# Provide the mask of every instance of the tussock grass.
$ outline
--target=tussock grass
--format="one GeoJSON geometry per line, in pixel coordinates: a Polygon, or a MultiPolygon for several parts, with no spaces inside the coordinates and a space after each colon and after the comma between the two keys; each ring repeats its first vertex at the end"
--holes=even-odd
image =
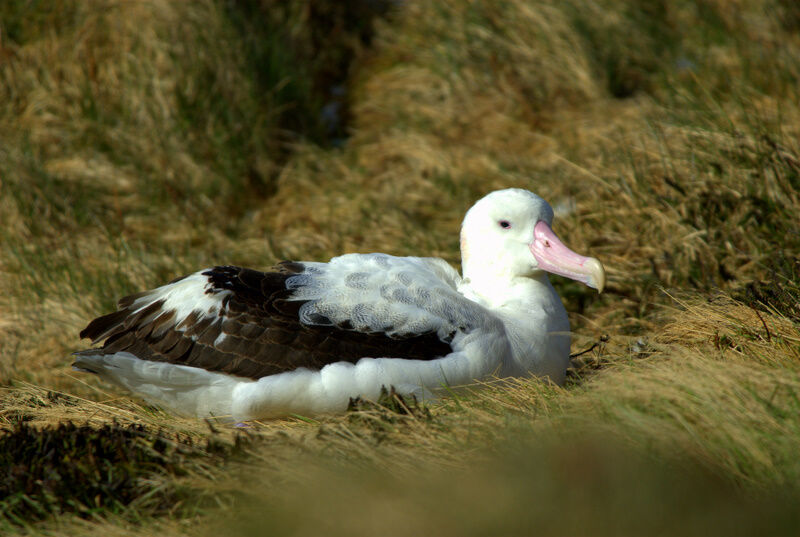
{"type": "MultiPolygon", "coordinates": [[[[320,529],[333,534],[399,533],[399,529],[446,535],[542,532],[558,534],[595,533],[702,534],[711,530],[744,535],[752,533],[782,534],[799,522],[793,506],[798,499],[796,451],[799,375],[796,346],[786,344],[799,335],[796,324],[731,301],[693,299],[665,315],[665,326],[650,343],[608,344],[603,352],[608,365],[578,386],[564,389],[525,379],[488,383],[468,395],[457,395],[432,406],[426,418],[388,413],[381,409],[326,421],[301,443],[303,455],[291,458],[297,466],[268,466],[263,479],[255,477],[253,495],[238,506],[235,516],[212,530],[226,534],[255,534],[267,525],[278,533],[311,534],[320,529]],[[736,343],[719,347],[720,338],[737,336],[736,343]],[[773,335],[768,341],[762,319],[773,335]]],[[[282,450],[273,443],[261,452],[266,460],[282,450]]]]}
{"type": "MultiPolygon", "coordinates": [[[[70,430],[109,440],[126,427],[144,427],[147,443],[162,435],[233,444],[236,432],[220,424],[175,418],[68,371],[68,353],[81,347],[76,334],[89,319],[113,307],[115,299],[210,264],[227,262],[264,268],[281,259],[323,259],[352,250],[440,256],[458,265],[457,230],[465,208],[489,190],[512,186],[532,189],[554,203],[557,231],[573,248],[600,257],[609,271],[608,292],[599,297],[575,283],[553,278],[572,316],[574,352],[598,345],[576,358],[564,389],[530,379],[492,382],[435,402],[389,406],[362,404],[348,415],[254,423],[245,433],[252,441],[245,458],[200,452],[174,462],[178,477],[131,465],[139,491],[126,507],[73,510],[74,515],[2,522],[7,532],[195,535],[198,523],[213,533],[367,534],[413,532],[433,534],[539,533],[791,533],[797,529],[800,427],[800,265],[800,145],[798,9],[789,0],[641,2],[492,2],[327,3],[123,2],[102,0],[60,7],[18,1],[0,6],[0,356],[0,439],[70,430]],[[200,509],[168,512],[147,501],[172,490],[200,509]],[[197,499],[225,498],[213,509],[197,499]]],[[[61,505],[39,495],[31,505],[61,505]]]]}
{"type": "Polygon", "coordinates": [[[120,513],[130,508],[154,514],[179,513],[188,507],[181,504],[181,494],[173,482],[193,470],[199,473],[193,460],[212,451],[219,459],[230,455],[231,450],[214,447],[210,443],[203,449],[179,437],[172,438],[136,425],[121,427],[115,424],[98,428],[66,422],[52,428],[38,429],[19,422],[15,428],[2,436],[3,466],[9,469],[0,487],[4,517],[20,525],[51,516],[73,512],[86,516],[93,512],[120,513]]]}

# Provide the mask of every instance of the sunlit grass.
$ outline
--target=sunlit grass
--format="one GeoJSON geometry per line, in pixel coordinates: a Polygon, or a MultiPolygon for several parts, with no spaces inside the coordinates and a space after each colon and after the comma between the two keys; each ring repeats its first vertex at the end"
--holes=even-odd
{"type": "Polygon", "coordinates": [[[765,0],[734,4],[691,0],[676,2],[434,2],[317,4],[124,2],[99,1],[50,8],[43,3],[11,2],[0,8],[0,223],[5,231],[0,239],[0,429],[5,436],[23,425],[51,431],[64,421],[113,435],[112,424],[144,426],[144,443],[178,435],[204,447],[210,439],[232,446],[236,433],[227,425],[173,417],[69,370],[69,353],[86,345],[76,335],[88,320],[113,308],[117,298],[214,263],[266,267],[282,259],[324,259],[346,252],[382,251],[399,255],[435,255],[458,265],[458,228],[465,209],[488,190],[513,186],[533,189],[557,207],[556,230],[573,249],[601,258],[609,272],[608,290],[601,296],[564,279],[552,278],[571,314],[574,353],[599,344],[578,358],[565,388],[530,379],[489,383],[424,405],[425,411],[405,413],[375,405],[343,416],[301,417],[253,425],[243,433],[254,442],[236,459],[198,448],[180,480],[141,467],[140,500],[110,508],[77,505],[27,520],[3,519],[1,531],[52,534],[167,535],[288,533],[297,534],[589,534],[785,534],[796,530],[800,439],[800,233],[799,9],[791,1],[765,0]],[[161,509],[156,498],[180,498],[197,509],[161,509]],[[341,107],[338,125],[321,112],[330,104],[341,107]]]}

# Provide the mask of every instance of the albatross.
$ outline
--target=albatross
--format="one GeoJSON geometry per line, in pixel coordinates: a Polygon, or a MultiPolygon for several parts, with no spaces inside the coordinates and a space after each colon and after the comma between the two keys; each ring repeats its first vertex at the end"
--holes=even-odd
{"type": "Polygon", "coordinates": [[[606,280],[603,266],[597,259],[580,255],[566,247],[551,229],[554,213],[546,200],[524,189],[504,189],[486,195],[467,211],[460,231],[463,277],[443,259],[424,257],[398,257],[380,253],[342,255],[325,262],[283,262],[266,272],[232,266],[219,266],[201,270],[157,288],[119,299],[118,310],[92,320],[79,336],[103,345],[75,353],[74,369],[99,375],[148,401],[184,415],[224,417],[238,421],[298,414],[311,415],[344,411],[353,397],[377,400],[382,388],[393,387],[399,393],[434,398],[439,391],[489,378],[534,375],[562,384],[569,364],[570,328],[565,308],[546,273],[560,274],[602,292],[606,280]]]}

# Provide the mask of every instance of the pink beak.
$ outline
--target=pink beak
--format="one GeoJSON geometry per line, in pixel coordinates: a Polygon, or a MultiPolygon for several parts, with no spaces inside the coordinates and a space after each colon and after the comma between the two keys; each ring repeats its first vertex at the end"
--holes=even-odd
{"type": "Polygon", "coordinates": [[[601,292],[605,285],[605,272],[601,263],[595,258],[581,256],[565,246],[555,234],[547,223],[540,220],[534,227],[534,240],[529,246],[531,252],[538,263],[540,269],[576,280],[601,292]]]}

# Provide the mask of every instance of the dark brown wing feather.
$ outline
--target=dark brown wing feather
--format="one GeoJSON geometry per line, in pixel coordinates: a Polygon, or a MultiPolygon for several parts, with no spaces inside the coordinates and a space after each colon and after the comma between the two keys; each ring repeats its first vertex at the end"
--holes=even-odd
{"type": "Polygon", "coordinates": [[[205,293],[232,292],[223,299],[224,307],[216,318],[204,316],[202,312],[193,312],[176,327],[174,311],[162,311],[163,301],[158,301],[134,314],[131,308],[135,300],[149,294],[143,292],[119,300],[119,310],[93,320],[79,335],[95,342],[105,339],[102,348],[83,351],[77,354],[110,354],[126,351],[141,359],[187,365],[254,379],[303,367],[317,371],[327,364],[340,361],[355,362],[364,357],[397,357],[422,360],[435,359],[451,352],[451,347],[433,332],[402,338],[392,338],[383,333],[366,333],[353,330],[351,326],[312,326],[301,324],[298,319],[298,312],[304,301],[288,301],[292,291],[286,289],[286,279],[305,270],[301,263],[283,262],[270,273],[230,266],[216,267],[203,273],[210,283],[205,293]]]}

